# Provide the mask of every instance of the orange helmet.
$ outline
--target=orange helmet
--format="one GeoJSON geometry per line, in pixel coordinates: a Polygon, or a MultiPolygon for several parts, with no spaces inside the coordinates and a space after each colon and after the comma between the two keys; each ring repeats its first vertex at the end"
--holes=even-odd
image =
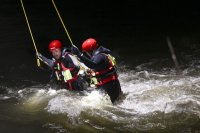
{"type": "Polygon", "coordinates": [[[95,47],[96,49],[98,45],[96,40],[94,38],[90,38],[86,40],[85,40],[82,45],[82,50],[88,52],[95,49],[95,47]]]}
{"type": "Polygon", "coordinates": [[[54,40],[50,42],[49,45],[49,51],[51,51],[57,49],[61,49],[62,45],[61,41],[57,40],[54,40]]]}

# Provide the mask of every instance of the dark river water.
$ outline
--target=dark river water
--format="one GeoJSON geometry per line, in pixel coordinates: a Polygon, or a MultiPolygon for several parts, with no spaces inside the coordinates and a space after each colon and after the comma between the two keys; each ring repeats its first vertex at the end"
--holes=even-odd
{"type": "MultiPolygon", "coordinates": [[[[82,93],[70,92],[64,89],[57,90],[49,85],[49,76],[50,72],[45,67],[41,69],[37,67],[34,51],[33,43],[25,20],[20,1],[4,0],[0,6],[0,44],[1,48],[0,57],[1,64],[0,77],[0,133],[7,133],[94,133],[98,132],[113,133],[188,133],[200,133],[200,45],[200,26],[198,22],[200,22],[196,8],[187,11],[182,7],[171,5],[167,2],[163,3],[158,8],[156,4],[151,4],[151,8],[148,3],[136,2],[130,3],[130,1],[124,2],[92,2],[88,0],[71,2],[59,0],[55,0],[72,39],[77,46],[81,49],[81,42],[85,39],[91,36],[97,38],[102,45],[111,49],[116,55],[118,66],[118,72],[123,94],[115,105],[111,103],[108,96],[92,88],[87,88],[91,91],[82,93]],[[181,70],[177,70],[171,56],[166,39],[169,35],[173,47],[181,70]]],[[[70,46],[70,43],[55,11],[51,1],[23,0],[24,4],[36,44],[39,51],[50,58],[50,55],[47,50],[49,42],[54,39],[60,39],[66,46],[70,46]]],[[[191,7],[190,3],[185,7],[191,7]]]]}

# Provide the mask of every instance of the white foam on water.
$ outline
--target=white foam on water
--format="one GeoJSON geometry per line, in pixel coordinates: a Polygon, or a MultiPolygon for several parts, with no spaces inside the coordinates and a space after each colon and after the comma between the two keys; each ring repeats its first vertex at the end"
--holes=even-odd
{"type": "Polygon", "coordinates": [[[54,114],[58,114],[61,113],[66,114],[71,117],[76,117],[80,115],[82,111],[85,111],[90,110],[93,108],[99,109],[100,108],[104,106],[104,104],[108,104],[110,102],[107,97],[98,91],[92,91],[91,93],[87,93],[87,94],[83,96],[78,95],[67,95],[61,94],[63,95],[58,95],[50,100],[48,103],[48,105],[46,108],[47,111],[54,114]]]}
{"type": "MultiPolygon", "coordinates": [[[[200,95],[199,97],[200,92],[198,91],[199,87],[197,86],[196,85],[196,89],[194,85],[200,81],[198,77],[184,76],[176,75],[158,74],[151,72],[146,71],[144,72],[136,72],[132,71],[130,72],[123,72],[120,77],[123,92],[127,94],[127,95],[124,101],[118,105],[121,108],[126,109],[130,111],[131,109],[134,114],[149,114],[157,111],[162,112],[173,112],[176,108],[177,104],[178,104],[184,99],[191,99],[191,97],[194,101],[190,103],[194,105],[197,109],[198,108],[200,107],[199,101],[195,101],[200,99],[200,95]],[[198,97],[199,99],[196,98],[198,97]],[[169,103],[174,103],[172,104],[169,103]]],[[[192,110],[196,112],[198,110],[192,110]]]]}
{"type": "MultiPolygon", "coordinates": [[[[118,123],[122,123],[126,125],[126,126],[130,125],[134,127],[134,123],[139,121],[141,118],[140,116],[150,119],[152,115],[156,112],[166,114],[171,114],[172,116],[182,112],[187,112],[200,116],[200,78],[196,76],[177,75],[172,72],[157,73],[145,70],[146,71],[139,71],[139,72],[130,70],[132,71],[127,71],[119,72],[119,78],[122,89],[124,95],[122,101],[117,104],[113,105],[112,104],[108,96],[101,92],[96,90],[82,94],[65,90],[55,90],[51,88],[46,89],[44,88],[28,88],[18,91],[19,98],[24,98],[24,106],[27,106],[29,110],[36,108],[39,108],[51,114],[65,114],[71,118],[76,118],[80,116],[83,112],[88,115],[97,117],[102,118],[106,120],[118,123]],[[128,125],[127,120],[129,123],[128,125]]],[[[158,117],[158,121],[160,120],[158,117]]]]}
{"type": "Polygon", "coordinates": [[[11,98],[12,97],[4,96],[0,96],[0,100],[6,100],[11,98]]]}

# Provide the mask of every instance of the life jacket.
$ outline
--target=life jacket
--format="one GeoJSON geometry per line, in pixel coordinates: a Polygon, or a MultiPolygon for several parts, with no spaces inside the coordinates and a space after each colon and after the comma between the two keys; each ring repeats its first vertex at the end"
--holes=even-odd
{"type": "MultiPolygon", "coordinates": [[[[68,84],[69,88],[69,90],[72,90],[72,83],[78,79],[78,74],[79,70],[78,70],[74,67],[76,66],[68,68],[66,67],[65,66],[62,61],[56,60],[54,59],[53,75],[54,73],[57,80],[58,81],[63,82],[67,84],[68,84]]],[[[66,53],[62,56],[64,57],[67,56],[67,55],[71,57],[72,55],[70,53],[66,53]]],[[[75,66],[76,65],[77,65],[72,58],[71,58],[75,66]]]]}
{"type": "Polygon", "coordinates": [[[104,85],[104,84],[118,79],[118,76],[116,72],[116,62],[114,57],[109,54],[101,53],[101,54],[105,55],[107,60],[108,60],[109,64],[108,68],[104,70],[100,71],[92,71],[92,75],[91,82],[90,86],[93,87],[98,87],[104,85]]]}

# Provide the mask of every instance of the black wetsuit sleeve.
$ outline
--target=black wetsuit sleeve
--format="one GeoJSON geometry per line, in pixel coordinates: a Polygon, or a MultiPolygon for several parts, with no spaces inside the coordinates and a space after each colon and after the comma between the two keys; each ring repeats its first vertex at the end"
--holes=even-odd
{"type": "Polygon", "coordinates": [[[84,64],[88,67],[92,69],[97,65],[97,63],[92,61],[92,60],[84,56],[81,56],[79,57],[84,64]]]}
{"type": "Polygon", "coordinates": [[[103,59],[104,60],[102,55],[98,54],[100,55],[97,55],[91,59],[88,58],[84,56],[85,55],[80,56],[81,61],[88,67],[92,69],[95,69],[102,64],[103,59]]]}
{"type": "Polygon", "coordinates": [[[52,59],[47,58],[41,54],[38,54],[39,59],[43,62],[51,69],[53,68],[54,63],[52,59]]]}

